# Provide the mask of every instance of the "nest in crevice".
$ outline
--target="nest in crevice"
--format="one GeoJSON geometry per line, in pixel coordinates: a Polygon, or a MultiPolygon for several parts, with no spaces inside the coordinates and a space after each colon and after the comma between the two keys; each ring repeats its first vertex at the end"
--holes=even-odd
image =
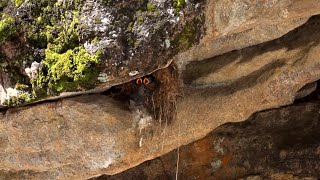
{"type": "MultiPolygon", "coordinates": [[[[174,64],[171,64],[168,68],[161,69],[147,76],[153,76],[153,82],[149,85],[145,85],[145,89],[144,100],[143,106],[147,109],[154,118],[159,120],[160,124],[163,122],[171,122],[175,118],[176,112],[176,104],[178,97],[182,97],[181,85],[178,72],[174,64]]],[[[129,105],[130,96],[136,92],[137,88],[136,80],[113,87],[109,90],[107,94],[110,95],[116,99],[121,101],[129,105]]]]}
{"type": "Polygon", "coordinates": [[[170,122],[175,118],[176,114],[176,105],[178,97],[181,97],[182,95],[181,89],[181,85],[178,72],[174,64],[172,64],[168,67],[157,71],[152,74],[155,78],[157,82],[157,86],[153,92],[151,97],[147,97],[146,103],[148,108],[153,114],[155,118],[159,120],[160,123],[165,122],[170,122]]]}
{"type": "Polygon", "coordinates": [[[115,99],[127,104],[128,106],[130,94],[136,89],[136,87],[134,83],[134,81],[129,81],[131,82],[126,83],[111,87],[111,88],[102,94],[109,95],[115,99]]]}

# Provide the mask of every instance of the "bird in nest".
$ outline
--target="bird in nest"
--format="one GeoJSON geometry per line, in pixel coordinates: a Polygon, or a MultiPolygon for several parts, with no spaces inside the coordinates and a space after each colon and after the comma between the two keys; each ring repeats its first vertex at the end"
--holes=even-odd
{"type": "Polygon", "coordinates": [[[182,92],[180,88],[180,83],[178,75],[174,66],[172,65],[167,68],[159,70],[149,75],[144,76],[133,80],[129,82],[113,87],[104,93],[106,95],[110,95],[117,100],[123,104],[125,108],[128,108],[132,110],[136,109],[140,109],[143,107],[153,115],[155,119],[170,121],[174,118],[175,114],[176,104],[178,97],[182,97],[182,92]]]}
{"type": "Polygon", "coordinates": [[[139,78],[137,78],[134,82],[134,87],[135,85],[134,91],[130,93],[129,99],[130,107],[139,107],[145,105],[145,103],[149,101],[153,94],[157,84],[156,79],[153,75],[149,75],[139,78]]]}

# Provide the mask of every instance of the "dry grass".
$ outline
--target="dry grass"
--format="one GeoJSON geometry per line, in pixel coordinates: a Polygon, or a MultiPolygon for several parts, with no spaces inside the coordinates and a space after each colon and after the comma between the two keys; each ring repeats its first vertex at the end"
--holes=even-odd
{"type": "MultiPolygon", "coordinates": [[[[178,97],[182,96],[180,85],[181,85],[178,72],[174,64],[171,64],[170,66],[164,69],[159,70],[151,74],[154,78],[154,83],[145,86],[145,100],[144,105],[148,110],[154,117],[154,118],[159,120],[160,124],[163,122],[167,123],[172,121],[175,117],[176,113],[176,104],[178,97]]],[[[130,82],[113,87],[111,91],[111,95],[116,99],[123,101],[128,102],[130,96],[137,88],[137,84],[136,86],[135,80],[130,82]]]]}
{"type": "Polygon", "coordinates": [[[164,122],[168,122],[172,121],[175,117],[176,113],[176,104],[178,97],[182,97],[181,86],[180,88],[181,85],[178,72],[174,64],[171,64],[168,68],[162,69],[155,72],[153,74],[157,81],[157,86],[151,98],[151,102],[148,101],[149,105],[148,107],[152,107],[152,111],[156,119],[158,119],[160,123],[164,122]]]}

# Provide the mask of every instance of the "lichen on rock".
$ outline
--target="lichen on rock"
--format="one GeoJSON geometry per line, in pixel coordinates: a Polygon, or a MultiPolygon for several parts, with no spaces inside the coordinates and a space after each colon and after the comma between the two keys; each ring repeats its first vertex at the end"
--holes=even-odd
{"type": "Polygon", "coordinates": [[[13,25],[14,21],[13,17],[4,13],[3,13],[1,18],[0,25],[0,44],[1,44],[9,37],[14,33],[16,29],[15,29],[13,25]]]}
{"type": "MultiPolygon", "coordinates": [[[[257,133],[262,129],[269,133],[267,140],[257,141],[251,138],[257,128],[254,121],[240,125],[249,139],[237,139],[240,144],[229,149],[225,145],[244,134],[235,132],[235,128],[225,131],[228,136],[218,136],[192,148],[199,153],[195,157],[187,151],[182,152],[182,146],[205,136],[214,129],[226,123],[243,121],[255,112],[290,105],[296,98],[304,96],[314,89],[304,85],[320,80],[319,56],[320,52],[320,17],[314,17],[302,27],[292,30],[306,22],[309,17],[320,13],[319,0],[281,1],[248,4],[248,0],[208,0],[204,9],[204,1],[192,0],[135,0],[131,1],[119,0],[53,1],[27,0],[18,6],[11,0],[6,5],[0,5],[1,12],[13,18],[14,22],[10,23],[15,30],[0,46],[0,93],[1,101],[13,106],[22,105],[29,101],[46,100],[56,94],[62,99],[23,107],[2,109],[0,115],[0,136],[1,160],[0,179],[86,179],[103,174],[114,175],[180,147],[177,160],[177,151],[169,158],[175,164],[163,172],[179,177],[185,164],[185,180],[196,175],[189,169],[206,167],[207,179],[214,178],[235,178],[243,166],[250,170],[257,166],[255,174],[262,172],[259,163],[251,163],[245,153],[242,159],[234,159],[235,152],[249,152],[248,143],[253,142],[252,150],[262,149],[258,159],[265,160],[273,148],[274,156],[270,156],[265,163],[270,168],[270,159],[293,160],[288,163],[297,165],[295,155],[308,155],[304,145],[298,153],[274,145],[269,136],[276,126],[272,125],[272,118],[262,113],[268,127],[259,126],[257,133]],[[75,95],[74,88],[81,93],[96,93],[69,98],[63,98],[65,94],[75,95]],[[124,87],[119,99],[115,98],[113,88],[124,87]],[[195,168],[196,163],[193,158],[199,157],[206,162],[195,168]],[[133,81],[142,88],[124,89],[133,81]],[[211,150],[208,155],[202,150],[209,145],[211,150]],[[191,157],[190,161],[183,161],[186,156],[191,157]],[[241,163],[235,164],[228,164],[234,160],[241,163]],[[203,28],[207,33],[201,38],[203,28]],[[97,90],[105,91],[98,95],[97,90]],[[277,16],[283,12],[285,16],[277,16]]],[[[294,132],[308,126],[317,133],[304,136],[307,131],[299,131],[302,136],[294,136],[298,145],[301,140],[310,144],[305,137],[317,140],[319,132],[317,127],[319,106],[312,105],[291,110],[274,111],[276,115],[289,115],[295,112],[302,117],[316,117],[311,121],[288,121],[288,127],[294,132]],[[292,122],[300,122],[300,126],[292,128],[292,122]],[[297,109],[304,109],[306,114],[299,113],[297,109]]],[[[156,160],[156,166],[146,162],[147,168],[141,172],[148,177],[134,175],[132,179],[157,179],[155,170],[163,168],[163,164],[156,160]]],[[[303,161],[297,168],[308,164],[314,172],[320,172],[312,161],[303,161]]],[[[288,144],[285,136],[270,136],[279,141],[283,137],[285,141],[279,144],[288,144]]],[[[284,124],[280,116],[273,116],[276,123],[284,124]]],[[[317,144],[310,152],[320,152],[317,144]]],[[[288,132],[277,128],[276,132],[288,132]]],[[[289,149],[295,146],[289,141],[289,149]]],[[[124,179],[131,178],[125,172],[124,179]]]]}
{"type": "MultiPolygon", "coordinates": [[[[189,48],[192,43],[197,43],[202,32],[201,26],[197,26],[197,36],[192,35],[192,39],[186,39],[185,27],[188,23],[190,27],[194,24],[202,24],[204,21],[195,21],[194,19],[201,19],[202,13],[198,7],[201,2],[168,0],[136,0],[128,2],[119,0],[115,1],[90,0],[82,1],[78,0],[68,1],[30,1],[16,0],[0,4],[1,11],[0,32],[0,43],[5,45],[0,48],[0,63],[6,73],[11,77],[10,82],[11,86],[6,88],[14,88],[14,84],[23,84],[27,87],[24,92],[31,95],[32,101],[37,101],[47,97],[58,96],[64,92],[86,91],[97,88],[102,88],[106,89],[116,84],[127,82],[138,76],[142,76],[161,68],[165,67],[174,55],[189,48]],[[129,75],[134,71],[140,74],[129,75]],[[17,51],[7,51],[13,48],[17,51]],[[177,40],[180,36],[184,40],[177,40]],[[182,46],[179,44],[188,44],[182,46]]],[[[190,30],[186,34],[190,36],[190,30]]]]}

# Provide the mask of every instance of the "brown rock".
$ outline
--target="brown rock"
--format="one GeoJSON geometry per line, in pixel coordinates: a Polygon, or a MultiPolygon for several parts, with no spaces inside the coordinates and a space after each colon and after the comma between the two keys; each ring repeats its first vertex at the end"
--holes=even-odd
{"type": "Polygon", "coordinates": [[[9,2],[1,4],[2,22],[0,49],[1,60],[0,65],[1,69],[0,80],[3,75],[11,77],[9,87],[0,81],[0,89],[15,89],[21,91],[12,95],[4,90],[0,90],[0,96],[7,96],[7,102],[0,101],[0,108],[4,106],[16,106],[83,94],[103,92],[113,86],[124,83],[151,73],[169,65],[176,54],[187,49],[194,43],[198,43],[204,27],[203,9],[205,1],[190,2],[181,4],[174,3],[170,0],[149,2],[137,0],[131,1],[111,1],[105,2],[98,0],[87,0],[68,4],[64,1],[50,3],[38,2],[19,3],[9,2]],[[23,89],[15,87],[23,84],[23,89]],[[76,55],[79,55],[79,63],[76,55]]]}
{"type": "Polygon", "coordinates": [[[296,93],[295,97],[296,99],[300,99],[305,97],[309,95],[314,92],[317,88],[317,82],[311,82],[313,83],[309,83],[304,86],[296,93]]]}
{"type": "Polygon", "coordinates": [[[234,50],[240,49],[268,41],[278,38],[282,36],[297,27],[303,24],[312,16],[320,13],[320,2],[317,0],[304,0],[298,1],[294,0],[258,1],[234,0],[208,0],[205,13],[206,20],[205,24],[206,30],[206,34],[200,41],[199,45],[193,47],[189,50],[178,55],[177,62],[183,67],[191,61],[198,61],[209,58],[234,50]]]}
{"type": "MultiPolygon", "coordinates": [[[[0,118],[1,145],[0,166],[4,177],[14,176],[18,179],[32,178],[37,179],[83,179],[104,174],[115,174],[162,155],[182,145],[190,143],[203,137],[219,126],[227,122],[238,122],[247,119],[252,113],[289,104],[294,100],[297,91],[306,84],[320,79],[320,63],[318,55],[320,51],[319,36],[319,17],[314,17],[307,24],[279,39],[237,51],[232,52],[203,61],[189,64],[182,73],[184,84],[184,97],[177,102],[177,117],[167,125],[161,124],[151,118],[144,108],[131,110],[122,103],[102,95],[95,95],[83,96],[16,109],[9,109],[0,118]]],[[[222,159],[211,159],[210,166],[214,169],[206,173],[214,172],[218,178],[220,167],[226,165],[232,157],[223,148],[220,144],[227,143],[224,139],[216,139],[215,146],[216,152],[203,158],[203,162],[220,154],[222,159]]],[[[289,135],[287,139],[276,139],[285,146],[283,152],[276,155],[285,158],[294,156],[284,143],[290,140],[289,135]]],[[[240,166],[222,173],[232,176],[232,171],[242,175],[245,169],[240,166]]],[[[260,166],[251,162],[246,162],[247,167],[254,167],[256,171],[261,170],[260,166]]],[[[315,127],[308,124],[300,124],[300,127],[315,127]]],[[[261,154],[261,163],[265,162],[265,154],[261,154]]],[[[196,147],[201,153],[203,144],[196,147]]],[[[300,149],[298,153],[303,154],[308,153],[300,149]]],[[[259,148],[268,148],[267,143],[259,148]]],[[[268,130],[273,130],[273,126],[269,126],[268,130]]],[[[276,168],[276,163],[269,165],[276,168]]],[[[274,154],[268,154],[272,158],[274,154]]]]}
{"type": "Polygon", "coordinates": [[[144,163],[134,168],[113,176],[101,176],[96,180],[129,179],[175,179],[177,166],[177,156],[179,156],[178,171],[178,179],[228,179],[257,180],[265,179],[282,180],[315,180],[320,177],[320,158],[319,154],[320,142],[320,130],[319,113],[320,101],[311,103],[304,103],[257,113],[244,122],[224,124],[213,131],[204,138],[188,145],[181,147],[178,155],[176,150],[158,158],[144,163]]]}
{"type": "MultiPolygon", "coordinates": [[[[108,81],[99,85],[91,84],[89,89],[83,88],[68,91],[79,91],[77,92],[64,92],[60,94],[53,94],[49,97],[43,99],[43,101],[89,93],[96,93],[101,92],[115,85],[127,82],[139,76],[143,76],[165,67],[175,60],[181,70],[191,61],[199,61],[234,50],[238,50],[247,47],[275,39],[280,37],[297,27],[302,25],[312,16],[320,13],[320,5],[318,0],[283,0],[265,1],[229,0],[207,0],[205,11],[201,10],[206,1],[189,1],[189,6],[183,9],[183,15],[178,18],[179,22],[176,28],[163,27],[158,24],[168,24],[167,21],[171,22],[176,20],[160,16],[155,19],[149,20],[150,16],[150,12],[145,12],[146,18],[139,17],[140,20],[147,19],[147,22],[142,23],[143,27],[135,28],[139,35],[149,37],[143,41],[144,46],[138,49],[131,47],[130,43],[139,45],[140,41],[135,41],[136,37],[128,36],[126,29],[132,29],[129,23],[128,17],[133,17],[135,11],[140,12],[137,8],[139,2],[121,3],[115,1],[110,3],[116,8],[122,7],[115,10],[118,19],[111,26],[108,33],[112,34],[122,28],[121,33],[117,34],[113,37],[106,37],[117,43],[106,49],[106,61],[103,72],[99,72],[103,81],[108,81]],[[153,36],[146,30],[160,26],[160,32],[153,36]],[[184,31],[190,23],[192,28],[184,33],[184,31]],[[188,48],[191,47],[187,52],[181,52],[188,48]],[[180,46],[185,46],[186,43],[187,48],[180,48],[180,46]],[[173,42],[177,40],[177,45],[173,42]],[[127,17],[122,20],[121,17],[127,17]],[[204,33],[201,30],[206,29],[204,33]]],[[[104,9],[92,9],[92,6],[102,7],[98,1],[86,1],[82,15],[86,16],[79,19],[89,20],[82,22],[91,27],[92,18],[98,18],[94,14],[103,14],[106,16],[104,9]]],[[[97,32],[92,26],[90,32],[81,32],[85,35],[93,36],[97,32]]],[[[174,8],[168,9],[164,9],[161,5],[161,15],[174,10],[174,8]]],[[[172,2],[166,1],[167,6],[172,6],[172,2]]],[[[20,79],[26,79],[25,75],[21,74],[20,79]]],[[[7,95],[5,91],[0,91],[1,94],[7,95]]],[[[0,84],[5,89],[10,87],[0,84]]],[[[13,87],[16,82],[11,82],[13,87]]],[[[102,41],[101,44],[109,44],[102,41]]],[[[22,67],[21,63],[15,63],[22,67]]],[[[26,9],[24,13],[30,11],[26,9]]],[[[100,27],[99,23],[95,26],[100,27]]]]}

